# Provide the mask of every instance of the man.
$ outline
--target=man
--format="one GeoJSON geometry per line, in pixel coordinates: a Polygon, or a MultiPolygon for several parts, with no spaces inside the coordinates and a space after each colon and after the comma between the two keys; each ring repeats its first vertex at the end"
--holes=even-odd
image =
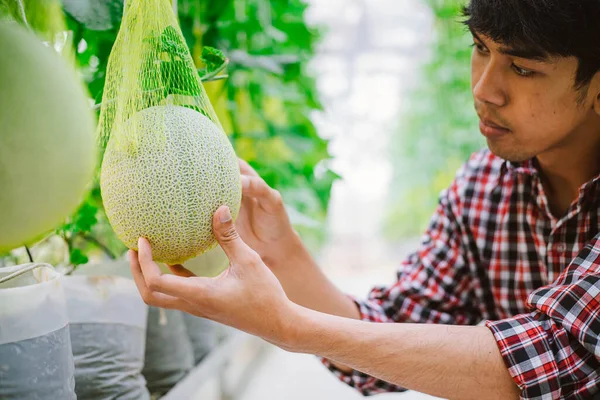
{"type": "Polygon", "coordinates": [[[231,261],[231,268],[215,279],[194,277],[181,266],[170,267],[176,275],[161,275],[152,258],[149,243],[140,238],[139,253],[130,253],[133,275],[145,301],[159,307],[175,308],[227,324],[259,336],[289,351],[317,354],[336,375],[365,395],[408,388],[446,398],[501,399],[579,399],[600,397],[600,169],[600,2],[596,0],[472,0],[465,10],[465,23],[473,34],[472,89],[482,135],[486,137],[489,149],[472,155],[441,199],[419,249],[403,262],[394,285],[374,289],[366,302],[346,297],[324,276],[292,229],[278,193],[267,186],[246,163],[241,163],[243,186],[243,206],[235,227],[225,206],[214,214],[214,233],[231,261]]]}

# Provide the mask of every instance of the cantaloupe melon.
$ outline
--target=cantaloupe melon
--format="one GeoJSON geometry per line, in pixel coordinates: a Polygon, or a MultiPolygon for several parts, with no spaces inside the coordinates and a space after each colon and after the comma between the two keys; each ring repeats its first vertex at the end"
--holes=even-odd
{"type": "Polygon", "coordinates": [[[0,23],[0,252],[26,244],[60,225],[81,201],[92,178],[96,160],[96,150],[94,132],[94,119],[85,93],[73,70],[51,49],[40,43],[36,36],[16,24],[5,21],[0,23]]]}
{"type": "Polygon", "coordinates": [[[199,256],[198,256],[187,261],[184,265],[184,267],[193,273],[198,276],[210,277],[214,277],[222,273],[229,265],[229,259],[221,247],[218,244],[216,247],[199,256]]]}
{"type": "Polygon", "coordinates": [[[152,243],[154,260],[170,264],[178,264],[205,252],[217,245],[212,230],[212,216],[221,205],[228,205],[234,218],[238,215],[241,199],[241,186],[238,162],[234,150],[225,134],[209,119],[199,112],[182,106],[167,105],[148,108],[136,113],[124,124],[113,131],[109,140],[102,164],[101,179],[101,189],[103,201],[110,223],[118,237],[131,249],[137,249],[138,237],[146,237],[152,243]]]}
{"type": "MultiPolygon", "coordinates": [[[[220,245],[216,245],[216,246],[202,254],[190,259],[183,263],[184,267],[195,275],[202,277],[215,277],[219,275],[229,267],[230,261],[220,245]]],[[[159,263],[159,268],[163,274],[171,274],[173,273],[168,266],[162,263],[159,263]]]]}

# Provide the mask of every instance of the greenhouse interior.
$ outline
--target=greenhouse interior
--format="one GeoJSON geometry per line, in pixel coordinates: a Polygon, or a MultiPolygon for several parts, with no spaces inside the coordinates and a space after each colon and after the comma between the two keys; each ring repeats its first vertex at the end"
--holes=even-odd
{"type": "Polygon", "coordinates": [[[383,399],[600,399],[600,158],[600,3],[594,0],[141,0],[0,0],[0,371],[0,400],[157,400],[351,400],[373,395],[383,399]]]}

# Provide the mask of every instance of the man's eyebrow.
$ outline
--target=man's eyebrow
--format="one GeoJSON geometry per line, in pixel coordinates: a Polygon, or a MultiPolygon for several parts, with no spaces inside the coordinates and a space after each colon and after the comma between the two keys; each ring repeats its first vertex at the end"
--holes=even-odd
{"type": "MultiPolygon", "coordinates": [[[[551,62],[550,57],[545,53],[538,49],[525,47],[499,47],[498,51],[502,54],[511,56],[519,58],[527,59],[540,62],[544,62],[548,63],[551,62]]],[[[475,39],[482,43],[485,43],[477,34],[474,30],[470,29],[471,33],[475,39]]]]}
{"type": "Polygon", "coordinates": [[[507,55],[519,58],[527,59],[535,61],[544,62],[550,62],[550,57],[546,54],[537,49],[527,48],[513,48],[501,47],[497,50],[502,54],[507,55]]]}
{"type": "Polygon", "coordinates": [[[479,42],[484,43],[484,42],[470,26],[469,29],[469,30],[474,38],[478,40],[479,42]]]}

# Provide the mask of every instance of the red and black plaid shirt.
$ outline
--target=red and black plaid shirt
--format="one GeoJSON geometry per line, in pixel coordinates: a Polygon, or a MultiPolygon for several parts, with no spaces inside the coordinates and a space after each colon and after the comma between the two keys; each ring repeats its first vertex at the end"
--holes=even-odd
{"type": "MultiPolygon", "coordinates": [[[[523,399],[579,399],[600,398],[600,223],[598,219],[600,207],[600,176],[583,185],[566,215],[559,219],[552,215],[539,174],[532,161],[517,165],[503,160],[486,150],[474,154],[460,171],[450,188],[442,193],[439,205],[422,240],[420,248],[403,262],[397,274],[398,280],[392,286],[374,288],[366,301],[357,301],[363,320],[375,322],[399,322],[474,325],[484,321],[494,335],[501,353],[512,377],[521,389],[523,399]]],[[[367,395],[403,389],[358,372],[346,375],[324,360],[326,365],[343,381],[367,395]]]]}

